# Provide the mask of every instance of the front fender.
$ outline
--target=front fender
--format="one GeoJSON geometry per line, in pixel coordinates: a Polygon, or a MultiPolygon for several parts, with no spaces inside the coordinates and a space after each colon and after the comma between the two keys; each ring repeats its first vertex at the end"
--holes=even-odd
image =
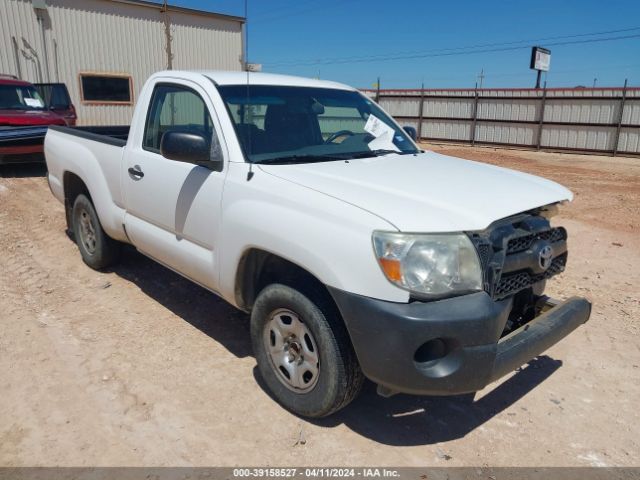
{"type": "Polygon", "coordinates": [[[251,181],[247,181],[245,164],[231,163],[224,192],[220,250],[220,285],[222,295],[236,306],[234,291],[237,273],[241,258],[250,249],[255,248],[275,254],[305,269],[326,285],[357,294],[396,302],[408,302],[408,293],[391,284],[382,273],[374,257],[371,235],[374,230],[394,230],[390,224],[378,217],[357,207],[291,182],[260,172],[256,173],[251,181]]]}

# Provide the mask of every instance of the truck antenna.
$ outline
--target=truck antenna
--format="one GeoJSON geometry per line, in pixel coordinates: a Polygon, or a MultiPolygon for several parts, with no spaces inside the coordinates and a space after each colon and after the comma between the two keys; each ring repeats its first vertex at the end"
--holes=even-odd
{"type": "MultiPolygon", "coordinates": [[[[250,82],[249,71],[249,61],[248,57],[249,47],[248,13],[248,0],[244,0],[244,14],[245,18],[244,31],[245,38],[244,39],[244,50],[243,54],[244,58],[243,67],[246,72],[246,77],[247,81],[246,86],[246,102],[244,106],[244,113],[243,117],[245,122],[249,121],[250,113],[250,97],[249,86],[250,82]]],[[[250,154],[252,149],[251,138],[251,128],[247,129],[247,143],[246,147],[250,154]]],[[[247,175],[247,181],[250,181],[254,177],[253,167],[252,169],[253,163],[249,157],[249,169],[247,175]]]]}

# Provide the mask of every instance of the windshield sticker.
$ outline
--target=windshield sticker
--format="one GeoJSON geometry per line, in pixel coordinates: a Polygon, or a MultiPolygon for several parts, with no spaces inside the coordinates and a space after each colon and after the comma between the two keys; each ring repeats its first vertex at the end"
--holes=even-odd
{"type": "Polygon", "coordinates": [[[372,114],[370,114],[364,127],[364,130],[372,135],[377,138],[381,136],[386,133],[390,132],[392,137],[394,132],[392,128],[384,122],[372,114]]]}
{"type": "Polygon", "coordinates": [[[44,106],[40,99],[32,98],[24,98],[24,100],[27,106],[33,107],[40,108],[44,106]]]}
{"type": "Polygon", "coordinates": [[[372,141],[368,143],[368,147],[372,150],[379,150],[379,149],[400,151],[393,142],[393,140],[395,133],[394,129],[372,114],[370,114],[364,127],[364,130],[375,137],[372,141]]]}

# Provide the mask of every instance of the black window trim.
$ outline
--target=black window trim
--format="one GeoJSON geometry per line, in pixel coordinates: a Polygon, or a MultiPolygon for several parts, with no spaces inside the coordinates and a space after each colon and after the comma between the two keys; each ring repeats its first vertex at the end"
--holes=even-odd
{"type": "MultiPolygon", "coordinates": [[[[212,127],[212,135],[215,135],[219,146],[222,147],[216,126],[215,127],[214,117],[205,100],[195,89],[183,84],[167,81],[161,81],[154,84],[150,100],[148,104],[144,128],[142,132],[141,147],[144,150],[161,156],[160,150],[158,149],[147,147],[145,145],[146,134],[151,114],[151,111],[157,90],[160,87],[177,87],[184,90],[190,91],[200,98],[211,119],[212,127]]],[[[223,150],[221,147],[221,152],[224,158],[223,150]]]]}

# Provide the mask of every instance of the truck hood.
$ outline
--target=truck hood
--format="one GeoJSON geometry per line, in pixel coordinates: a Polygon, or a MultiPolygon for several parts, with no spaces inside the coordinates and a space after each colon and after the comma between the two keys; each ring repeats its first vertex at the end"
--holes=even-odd
{"type": "Polygon", "coordinates": [[[16,126],[57,125],[67,125],[64,119],[55,113],[45,110],[22,110],[12,109],[10,110],[0,110],[0,125],[16,126]]]}
{"type": "MultiPolygon", "coordinates": [[[[496,220],[541,206],[572,199],[572,193],[563,186],[543,178],[499,167],[430,152],[415,155],[392,154],[373,158],[290,165],[260,165],[262,171],[339,199],[368,211],[384,219],[402,232],[446,232],[483,230],[496,220]]],[[[304,198],[298,201],[304,209],[304,198]]]]}

